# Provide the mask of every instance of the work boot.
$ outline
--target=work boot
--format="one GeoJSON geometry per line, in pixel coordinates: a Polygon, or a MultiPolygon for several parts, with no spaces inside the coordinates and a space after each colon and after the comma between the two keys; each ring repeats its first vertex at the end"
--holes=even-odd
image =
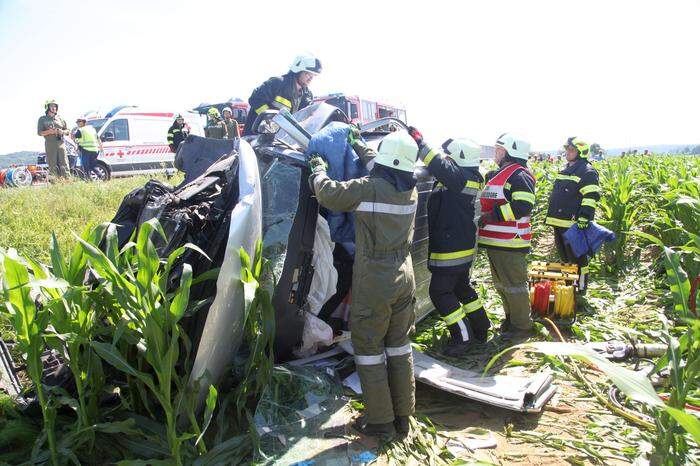
{"type": "Polygon", "coordinates": [[[458,358],[464,355],[474,346],[474,342],[470,340],[465,342],[457,340],[451,340],[444,349],[442,353],[446,356],[454,358],[458,358]]]}
{"type": "Polygon", "coordinates": [[[508,331],[504,332],[503,336],[509,340],[513,342],[522,342],[533,336],[537,335],[536,329],[532,326],[526,329],[520,329],[515,327],[511,325],[508,331]]]}
{"type": "Polygon", "coordinates": [[[499,328],[499,332],[503,334],[509,331],[511,327],[510,317],[506,316],[502,322],[499,328]]]}
{"type": "Polygon", "coordinates": [[[396,430],[394,422],[377,424],[366,423],[364,417],[361,417],[352,424],[352,428],[364,436],[374,437],[383,442],[388,442],[396,437],[396,430]]]}
{"type": "Polygon", "coordinates": [[[399,436],[402,438],[406,437],[410,431],[410,427],[409,416],[396,416],[394,422],[394,426],[399,436]]]}

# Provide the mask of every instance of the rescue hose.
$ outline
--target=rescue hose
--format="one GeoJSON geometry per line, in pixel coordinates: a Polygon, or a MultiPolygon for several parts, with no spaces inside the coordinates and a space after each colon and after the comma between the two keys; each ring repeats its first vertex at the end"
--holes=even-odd
{"type": "MultiPolygon", "coordinates": [[[[570,360],[576,376],[594,396],[599,402],[615,413],[636,424],[651,430],[655,430],[656,428],[654,424],[639,417],[623,408],[619,408],[609,400],[602,396],[590,383],[581,372],[573,358],[569,358],[570,360]]],[[[561,342],[566,342],[565,338],[562,335],[555,323],[547,317],[543,318],[543,320],[550,325],[561,342]]]]}
{"type": "Polygon", "coordinates": [[[535,283],[532,304],[534,310],[542,317],[546,316],[549,306],[549,298],[551,291],[551,282],[546,280],[539,282],[535,283]]]}
{"type": "Polygon", "coordinates": [[[555,314],[561,318],[566,319],[573,316],[575,308],[575,303],[574,290],[573,286],[560,285],[557,286],[555,291],[554,310],[555,314]]]}
{"type": "Polygon", "coordinates": [[[19,187],[24,187],[32,185],[32,175],[27,169],[23,167],[18,167],[20,168],[15,168],[12,172],[12,182],[14,186],[19,187]]]}

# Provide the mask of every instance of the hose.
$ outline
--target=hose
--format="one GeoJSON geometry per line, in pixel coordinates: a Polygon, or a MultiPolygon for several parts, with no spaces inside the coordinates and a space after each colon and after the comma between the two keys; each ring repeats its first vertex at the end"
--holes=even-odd
{"type": "Polygon", "coordinates": [[[573,317],[574,313],[575,305],[574,289],[573,286],[559,285],[556,287],[555,294],[554,307],[555,315],[563,319],[567,319],[573,317]]]}
{"type": "MultiPolygon", "coordinates": [[[[576,376],[594,396],[598,401],[613,412],[630,421],[649,430],[655,430],[655,425],[647,420],[641,418],[637,415],[617,406],[601,395],[583,375],[575,361],[571,357],[570,360],[576,376]]],[[[543,320],[550,325],[561,342],[566,342],[565,338],[562,335],[555,323],[550,319],[545,317],[543,320]]]]}

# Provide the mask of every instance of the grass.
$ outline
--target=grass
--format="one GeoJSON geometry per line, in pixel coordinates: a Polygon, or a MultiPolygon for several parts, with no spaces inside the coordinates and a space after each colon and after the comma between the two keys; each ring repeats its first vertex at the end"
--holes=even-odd
{"type": "MultiPolygon", "coordinates": [[[[127,178],[115,179],[105,183],[89,183],[82,181],[69,181],[57,183],[52,185],[18,189],[14,188],[0,189],[0,210],[2,217],[0,224],[0,247],[16,249],[20,256],[33,258],[43,263],[48,263],[51,243],[51,233],[55,231],[58,242],[66,249],[72,249],[76,241],[71,232],[81,233],[87,226],[93,226],[112,219],[124,196],[135,188],[141,187],[152,177],[140,176],[127,178]]],[[[168,180],[164,177],[155,177],[167,183],[178,183],[179,179],[168,180]]]]}

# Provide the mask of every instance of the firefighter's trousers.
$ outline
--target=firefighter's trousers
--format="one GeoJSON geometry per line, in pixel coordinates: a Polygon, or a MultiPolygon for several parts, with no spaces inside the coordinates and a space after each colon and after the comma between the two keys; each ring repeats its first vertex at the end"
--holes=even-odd
{"type": "Polygon", "coordinates": [[[487,333],[490,326],[490,321],[476,292],[469,282],[469,269],[457,272],[445,272],[433,270],[429,290],[430,298],[446,324],[453,340],[460,342],[469,342],[473,336],[476,340],[483,341],[487,338],[487,333]]]}
{"type": "Polygon", "coordinates": [[[63,143],[59,144],[51,144],[47,143],[45,146],[46,154],[46,160],[49,167],[49,171],[51,175],[61,177],[68,177],[70,173],[67,154],[65,146],[63,143]]]}
{"type": "Polygon", "coordinates": [[[563,262],[575,264],[579,265],[579,277],[578,290],[581,294],[585,294],[587,288],[589,276],[589,267],[590,257],[586,255],[576,258],[570,246],[565,242],[564,235],[567,230],[567,228],[554,227],[554,234],[555,242],[559,256],[563,262]]]}
{"type": "Polygon", "coordinates": [[[373,424],[390,423],[398,416],[413,415],[415,403],[415,383],[413,373],[413,364],[409,333],[415,321],[415,283],[411,257],[406,253],[387,254],[383,257],[367,258],[358,253],[353,270],[353,283],[350,325],[356,365],[362,388],[367,422],[373,424]]]}
{"type": "Polygon", "coordinates": [[[530,316],[531,309],[527,281],[527,264],[525,252],[501,250],[489,248],[487,252],[494,285],[502,300],[504,311],[512,326],[521,330],[528,330],[532,324],[530,316]]]}

